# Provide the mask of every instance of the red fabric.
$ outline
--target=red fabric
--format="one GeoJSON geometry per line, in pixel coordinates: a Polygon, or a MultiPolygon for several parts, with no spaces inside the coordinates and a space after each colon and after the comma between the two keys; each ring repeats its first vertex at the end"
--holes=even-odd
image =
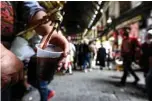
{"type": "Polygon", "coordinates": [[[129,53],[130,51],[131,46],[130,45],[130,40],[128,39],[124,39],[122,43],[122,47],[121,45],[122,49],[121,47],[122,50],[120,50],[124,53],[129,53]]]}
{"type": "Polygon", "coordinates": [[[51,90],[48,95],[48,99],[52,98],[55,94],[55,91],[51,90]]]}
{"type": "Polygon", "coordinates": [[[2,35],[9,36],[14,32],[13,28],[14,29],[13,25],[14,27],[14,13],[12,5],[10,3],[3,1],[0,2],[1,8],[1,29],[2,35]]]}
{"type": "Polygon", "coordinates": [[[134,37],[130,38],[131,42],[135,42],[139,48],[141,45],[137,38],[132,38],[134,37]]]}

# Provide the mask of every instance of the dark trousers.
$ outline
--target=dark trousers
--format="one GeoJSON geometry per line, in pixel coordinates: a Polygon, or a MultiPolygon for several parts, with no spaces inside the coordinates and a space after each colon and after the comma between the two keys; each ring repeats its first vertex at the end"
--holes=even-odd
{"type": "Polygon", "coordinates": [[[101,57],[99,61],[100,63],[101,68],[105,67],[105,58],[103,57],[101,57]]]}
{"type": "Polygon", "coordinates": [[[15,101],[15,99],[21,99],[23,97],[25,90],[25,88],[22,82],[23,81],[19,82],[16,84],[8,84],[8,86],[2,89],[1,92],[1,101],[15,101]]]}
{"type": "Polygon", "coordinates": [[[150,60],[148,60],[146,61],[144,61],[142,68],[143,66],[144,77],[146,77],[148,73],[149,69],[149,62],[146,62],[150,60]]]}
{"type": "Polygon", "coordinates": [[[4,88],[6,89],[1,90],[1,101],[11,101],[11,87],[7,87],[9,88],[4,88]]]}
{"type": "Polygon", "coordinates": [[[132,61],[130,60],[132,59],[128,58],[125,57],[123,61],[124,72],[123,70],[124,73],[121,79],[121,83],[125,84],[126,83],[126,79],[128,75],[128,73],[131,73],[135,79],[136,80],[140,79],[138,77],[133,70],[131,66],[132,61]]]}
{"type": "Polygon", "coordinates": [[[150,101],[152,101],[152,70],[150,70],[146,77],[146,88],[149,100],[150,101]]]}
{"type": "Polygon", "coordinates": [[[87,62],[89,64],[88,68],[91,68],[91,55],[92,54],[88,53],[84,55],[83,68],[83,69],[87,69],[87,62]]]}

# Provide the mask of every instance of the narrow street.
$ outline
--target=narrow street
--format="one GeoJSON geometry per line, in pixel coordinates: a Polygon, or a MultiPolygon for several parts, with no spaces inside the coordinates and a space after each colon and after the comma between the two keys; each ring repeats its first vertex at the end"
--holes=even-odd
{"type": "MultiPolygon", "coordinates": [[[[146,95],[142,92],[141,87],[137,87],[133,86],[131,83],[133,80],[132,76],[128,77],[126,87],[117,87],[116,85],[120,80],[120,78],[122,74],[122,72],[112,71],[106,70],[100,71],[102,70],[94,70],[91,72],[86,73],[75,71],[73,75],[68,75],[62,76],[56,75],[53,81],[49,86],[49,88],[51,88],[55,90],[56,91],[56,95],[55,96],[51,101],[147,101],[147,99],[146,95]]],[[[139,83],[140,86],[143,85],[144,85],[144,81],[143,74],[139,72],[138,75],[141,79],[139,83]]]]}
{"type": "Polygon", "coordinates": [[[1,73],[1,94],[0,96],[2,101],[152,101],[152,1],[135,1],[131,0],[127,1],[99,0],[86,1],[76,0],[78,2],[66,0],[62,1],[56,0],[45,0],[39,1],[27,0],[21,1],[4,1],[0,2],[1,6],[1,37],[0,50],[2,50],[0,55],[1,73]]]}

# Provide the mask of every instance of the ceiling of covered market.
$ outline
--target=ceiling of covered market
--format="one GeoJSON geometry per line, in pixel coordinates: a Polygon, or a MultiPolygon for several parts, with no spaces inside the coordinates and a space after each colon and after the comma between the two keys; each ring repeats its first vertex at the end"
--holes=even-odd
{"type": "MultiPolygon", "coordinates": [[[[104,11],[107,17],[109,16],[108,9],[106,11],[106,8],[109,8],[112,1],[67,1],[64,5],[63,9],[62,10],[63,16],[63,20],[61,24],[61,28],[65,33],[66,34],[75,34],[84,32],[85,29],[91,29],[97,22],[102,17],[102,13],[101,10],[105,10],[104,11]]],[[[132,17],[138,14],[140,14],[139,12],[142,10],[138,9],[133,10],[136,12],[132,13],[131,12],[131,2],[129,1],[119,1],[120,5],[120,14],[118,18],[119,18],[117,22],[124,22],[127,17],[131,18],[132,17]],[[123,16],[124,15],[126,16],[123,16]]],[[[149,9],[148,6],[143,6],[141,5],[141,7],[145,8],[145,11],[144,10],[141,12],[145,12],[146,10],[147,9],[149,9]]],[[[151,3],[147,2],[146,3],[147,4],[151,5],[149,4],[151,3]]],[[[142,4],[146,4],[145,3],[144,1],[142,4]]]]}
{"type": "MultiPolygon", "coordinates": [[[[60,28],[63,28],[67,31],[64,31],[68,34],[74,34],[78,33],[83,32],[85,28],[92,28],[90,27],[94,24],[89,25],[91,20],[95,17],[93,17],[96,13],[98,17],[98,19],[101,14],[97,13],[97,11],[99,11],[102,7],[104,3],[105,2],[93,1],[67,1],[65,5],[64,4],[63,12],[64,10],[64,14],[63,18],[64,17],[63,21],[61,25],[62,27],[60,28]]],[[[98,20],[96,19],[92,20],[94,21],[94,22],[98,20]]],[[[96,16],[95,18],[97,18],[96,16]]]]}

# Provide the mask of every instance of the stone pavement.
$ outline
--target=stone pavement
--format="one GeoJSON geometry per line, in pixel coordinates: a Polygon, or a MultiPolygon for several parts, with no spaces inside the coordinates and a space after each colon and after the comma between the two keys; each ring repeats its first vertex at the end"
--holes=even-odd
{"type": "MultiPolygon", "coordinates": [[[[73,75],[68,75],[62,76],[56,75],[54,79],[50,85],[49,84],[49,88],[51,88],[55,90],[56,91],[56,95],[55,96],[51,101],[147,101],[147,99],[146,94],[145,94],[141,91],[140,87],[136,87],[130,84],[132,83],[133,79],[130,75],[127,80],[128,83],[127,83],[126,87],[118,87],[114,85],[119,82],[122,74],[122,72],[111,71],[105,70],[102,71],[98,70],[94,70],[91,72],[85,73],[76,71],[73,75]]],[[[143,75],[142,73],[138,73],[138,77],[139,75],[141,79],[139,83],[140,85],[144,85],[144,80],[143,75]]]]}

